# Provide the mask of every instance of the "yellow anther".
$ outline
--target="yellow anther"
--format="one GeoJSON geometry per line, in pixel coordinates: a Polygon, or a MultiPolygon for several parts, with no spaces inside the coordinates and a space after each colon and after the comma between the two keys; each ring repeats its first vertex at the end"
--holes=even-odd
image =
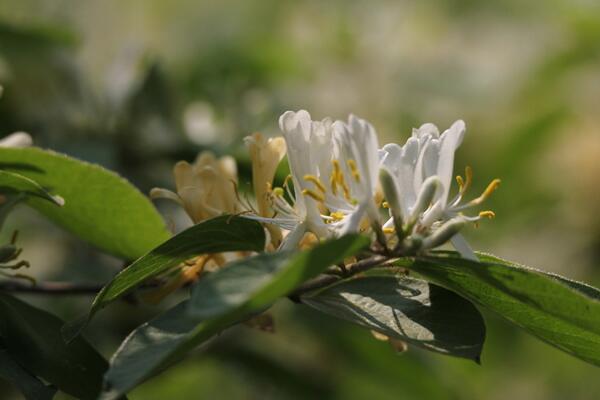
{"type": "Polygon", "coordinates": [[[344,213],[340,212],[341,211],[338,211],[330,213],[330,217],[332,217],[334,221],[338,221],[343,219],[345,217],[344,213]]]}
{"type": "Polygon", "coordinates": [[[466,180],[464,186],[464,191],[468,190],[472,183],[473,178],[473,174],[472,169],[470,166],[466,166],[465,169],[465,176],[466,180]]]}
{"type": "Polygon", "coordinates": [[[488,211],[483,211],[479,213],[479,217],[484,218],[484,217],[487,218],[491,219],[496,217],[494,216],[496,216],[494,212],[490,210],[486,210],[488,211]]]}
{"type": "Polygon", "coordinates": [[[308,189],[304,189],[303,191],[302,189],[302,194],[310,197],[319,202],[324,202],[324,197],[320,194],[312,190],[308,189]]]}
{"type": "Polygon", "coordinates": [[[472,174],[472,169],[470,166],[466,166],[465,169],[465,179],[462,178],[462,176],[456,176],[456,180],[459,186],[459,191],[460,195],[463,195],[470,187],[472,183],[473,173],[472,174]]]}
{"type": "Polygon", "coordinates": [[[464,192],[464,182],[463,178],[459,175],[457,175],[456,178],[457,183],[459,187],[459,192],[462,193],[464,192]]]}
{"type": "Polygon", "coordinates": [[[323,193],[327,192],[325,187],[320,180],[320,179],[313,175],[307,175],[304,175],[303,179],[309,182],[311,182],[323,193]]]}
{"type": "Polygon", "coordinates": [[[499,179],[494,179],[487,187],[481,195],[477,198],[473,200],[468,204],[471,205],[476,205],[480,204],[484,201],[497,189],[501,182],[501,180],[499,179]]]}
{"type": "Polygon", "coordinates": [[[352,177],[358,182],[360,182],[360,174],[357,167],[356,162],[352,159],[350,159],[346,161],[351,171],[352,177]]]}
{"type": "Polygon", "coordinates": [[[389,203],[386,201],[385,200],[382,204],[382,207],[386,209],[389,209],[389,203]]]}
{"type": "Polygon", "coordinates": [[[331,176],[330,182],[333,194],[337,196],[337,189],[339,185],[342,188],[344,197],[347,201],[351,201],[350,193],[350,189],[345,181],[343,174],[340,167],[339,161],[334,159],[332,162],[333,170],[331,176]]]}
{"type": "Polygon", "coordinates": [[[272,191],[272,192],[275,196],[282,197],[284,195],[284,191],[283,188],[279,187],[275,187],[272,191]]]}
{"type": "Polygon", "coordinates": [[[383,228],[383,232],[387,234],[391,234],[395,232],[395,231],[394,227],[385,227],[387,228],[383,228]]]}

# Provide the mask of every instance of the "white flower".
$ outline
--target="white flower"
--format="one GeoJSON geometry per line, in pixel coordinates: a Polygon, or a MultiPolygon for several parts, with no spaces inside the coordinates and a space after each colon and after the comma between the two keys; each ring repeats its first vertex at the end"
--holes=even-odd
{"type": "Polygon", "coordinates": [[[334,213],[345,215],[340,221],[332,223],[340,235],[357,231],[365,214],[373,224],[379,221],[378,212],[374,199],[378,181],[379,162],[378,153],[378,142],[375,130],[370,123],[351,114],[347,123],[336,121],[333,126],[334,130],[334,151],[332,164],[333,168],[329,179],[332,191],[326,193],[326,206],[334,213]],[[347,181],[347,190],[342,184],[347,181]],[[342,186],[339,190],[336,190],[338,186],[342,186]],[[350,193],[344,193],[345,189],[350,193]]]}
{"type": "MultiPolygon", "coordinates": [[[[472,180],[471,168],[466,168],[465,180],[458,176],[459,192],[453,199],[449,200],[449,196],[453,175],[454,153],[461,144],[465,133],[465,123],[459,119],[450,128],[440,135],[436,125],[426,124],[415,130],[404,146],[388,143],[380,152],[380,163],[395,177],[399,196],[400,215],[410,231],[429,232],[444,228],[443,222],[447,223],[445,234],[451,226],[453,234],[450,240],[456,249],[466,258],[477,259],[462,236],[456,233],[459,227],[468,221],[474,222],[483,217],[494,217],[493,211],[484,211],[473,217],[464,216],[461,211],[480,204],[497,188],[500,181],[496,179],[491,183],[481,196],[465,204],[461,204],[462,199],[472,180]]],[[[391,218],[383,227],[389,229],[394,223],[391,218]]]]}
{"type": "Polygon", "coordinates": [[[320,238],[341,235],[359,230],[365,215],[372,219],[377,219],[377,211],[373,199],[377,183],[378,165],[377,140],[374,129],[368,122],[351,115],[347,123],[339,121],[333,122],[327,118],[320,121],[313,121],[308,112],[301,110],[297,112],[288,111],[280,117],[280,126],[285,138],[291,175],[282,188],[274,188],[271,192],[271,205],[276,214],[273,218],[253,218],[276,224],[289,232],[283,243],[282,248],[293,248],[298,244],[306,232],[311,232],[320,238]],[[288,184],[290,179],[293,184],[293,191],[288,184]]]}
{"type": "Polygon", "coordinates": [[[24,147],[30,147],[33,143],[31,136],[29,134],[22,132],[17,132],[0,139],[0,147],[17,147],[15,148],[24,147]]]}

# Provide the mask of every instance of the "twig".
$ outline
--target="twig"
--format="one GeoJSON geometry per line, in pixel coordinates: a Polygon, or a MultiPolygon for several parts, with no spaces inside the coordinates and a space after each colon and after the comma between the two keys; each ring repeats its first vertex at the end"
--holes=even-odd
{"type": "Polygon", "coordinates": [[[94,295],[100,291],[104,285],[93,283],[76,283],[55,281],[41,282],[34,285],[30,283],[8,280],[2,280],[0,283],[0,291],[14,292],[36,294],[62,294],[85,295],[94,295]]]}
{"type": "MultiPolygon", "coordinates": [[[[79,283],[56,281],[39,282],[35,284],[27,283],[14,280],[0,280],[0,291],[34,294],[47,295],[95,295],[106,285],[97,283],[79,283]]],[[[152,288],[157,287],[158,282],[148,282],[148,283],[140,285],[140,288],[152,288]]]]}
{"type": "MultiPolygon", "coordinates": [[[[300,296],[305,293],[328,286],[341,279],[340,277],[333,275],[322,275],[308,281],[301,285],[288,295],[288,298],[295,302],[300,302],[300,296]]],[[[382,255],[375,255],[375,256],[361,260],[355,263],[346,266],[347,276],[351,276],[358,273],[363,272],[388,262],[393,262],[394,260],[382,255]]]]}

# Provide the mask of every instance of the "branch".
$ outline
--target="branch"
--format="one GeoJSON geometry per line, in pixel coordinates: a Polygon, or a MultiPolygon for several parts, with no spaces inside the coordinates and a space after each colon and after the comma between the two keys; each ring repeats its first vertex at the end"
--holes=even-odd
{"type": "Polygon", "coordinates": [[[9,280],[2,280],[0,283],[0,291],[14,292],[36,294],[60,294],[83,295],[94,295],[100,291],[104,285],[93,283],[77,283],[54,281],[42,282],[35,284],[9,280]]]}
{"type": "MultiPolygon", "coordinates": [[[[295,302],[300,302],[300,296],[305,293],[328,286],[341,279],[339,276],[333,275],[321,275],[301,285],[288,295],[288,298],[295,302]]],[[[346,266],[346,272],[343,274],[349,277],[358,273],[363,272],[388,262],[392,262],[396,260],[382,255],[377,255],[372,257],[364,259],[352,264],[346,266]]]]}

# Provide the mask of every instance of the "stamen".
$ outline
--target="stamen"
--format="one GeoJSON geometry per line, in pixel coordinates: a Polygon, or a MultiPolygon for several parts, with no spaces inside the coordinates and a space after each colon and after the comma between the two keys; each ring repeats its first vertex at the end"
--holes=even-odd
{"type": "Polygon", "coordinates": [[[479,213],[479,217],[484,218],[484,217],[487,218],[492,219],[496,216],[494,212],[490,210],[485,210],[487,211],[482,211],[479,213]]]}
{"type": "Polygon", "coordinates": [[[309,174],[305,175],[304,175],[303,179],[309,182],[311,182],[324,194],[326,193],[326,189],[322,182],[321,183],[320,179],[313,175],[307,175],[309,174]]]}
{"type": "Polygon", "coordinates": [[[358,182],[360,183],[360,174],[357,167],[356,162],[352,159],[350,159],[346,161],[351,171],[351,174],[354,179],[358,182]]]}
{"type": "Polygon", "coordinates": [[[466,181],[465,181],[462,193],[465,193],[470,187],[472,183],[473,179],[473,174],[472,169],[470,166],[466,166],[465,169],[465,175],[466,181]]]}
{"type": "Polygon", "coordinates": [[[284,195],[284,191],[283,188],[279,187],[274,187],[276,188],[272,189],[272,193],[276,196],[281,197],[284,195]]]}
{"type": "Polygon", "coordinates": [[[345,216],[344,213],[340,212],[341,211],[337,211],[335,212],[331,212],[330,215],[334,221],[338,221],[342,220],[345,216]]]}
{"type": "Polygon", "coordinates": [[[319,202],[324,202],[324,197],[320,194],[310,189],[304,189],[303,191],[302,189],[302,194],[310,197],[319,202]]]}
{"type": "Polygon", "coordinates": [[[382,204],[382,207],[386,209],[389,209],[389,203],[386,201],[385,200],[382,204]]]}
{"type": "Polygon", "coordinates": [[[489,198],[492,193],[498,188],[502,180],[498,179],[494,179],[487,187],[481,195],[477,198],[468,203],[469,206],[478,205],[480,204],[488,198],[489,198]]]}
{"type": "Polygon", "coordinates": [[[395,232],[395,228],[393,227],[385,227],[387,228],[383,228],[383,232],[387,234],[391,234],[395,232]]]}
{"type": "Polygon", "coordinates": [[[334,196],[337,196],[337,181],[338,181],[337,177],[340,171],[340,167],[338,161],[334,159],[332,162],[333,170],[331,174],[330,181],[330,185],[334,196]]]}
{"type": "Polygon", "coordinates": [[[463,193],[464,191],[464,182],[463,178],[459,175],[457,175],[456,178],[457,183],[459,187],[459,193],[463,193]]]}
{"type": "Polygon", "coordinates": [[[289,182],[292,178],[292,175],[290,174],[288,174],[284,180],[282,187],[283,186],[285,187],[288,186],[289,182]]]}
{"type": "Polygon", "coordinates": [[[333,170],[331,176],[330,182],[333,194],[337,196],[337,190],[338,184],[342,188],[344,197],[347,201],[351,201],[350,190],[345,180],[339,164],[339,160],[332,160],[333,170]]]}

